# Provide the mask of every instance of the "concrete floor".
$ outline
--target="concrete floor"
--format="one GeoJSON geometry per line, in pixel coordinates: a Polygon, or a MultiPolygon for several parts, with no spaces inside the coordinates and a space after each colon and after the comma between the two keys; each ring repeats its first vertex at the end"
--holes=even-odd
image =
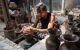
{"type": "Polygon", "coordinates": [[[3,36],[4,36],[4,32],[3,31],[6,25],[4,24],[6,23],[0,22],[0,35],[3,36]]]}

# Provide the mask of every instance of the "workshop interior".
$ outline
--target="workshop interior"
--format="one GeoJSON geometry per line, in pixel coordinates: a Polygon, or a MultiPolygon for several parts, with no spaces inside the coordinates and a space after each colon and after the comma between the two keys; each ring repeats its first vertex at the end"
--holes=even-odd
{"type": "Polygon", "coordinates": [[[0,0],[0,50],[80,50],[80,0],[0,0]]]}

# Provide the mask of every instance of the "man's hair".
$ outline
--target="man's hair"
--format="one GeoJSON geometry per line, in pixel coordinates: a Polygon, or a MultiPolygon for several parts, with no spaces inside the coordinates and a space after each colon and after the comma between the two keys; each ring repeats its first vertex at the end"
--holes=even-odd
{"type": "Polygon", "coordinates": [[[47,7],[46,6],[42,4],[43,5],[38,6],[37,11],[37,13],[40,13],[42,11],[47,11],[47,7]]]}

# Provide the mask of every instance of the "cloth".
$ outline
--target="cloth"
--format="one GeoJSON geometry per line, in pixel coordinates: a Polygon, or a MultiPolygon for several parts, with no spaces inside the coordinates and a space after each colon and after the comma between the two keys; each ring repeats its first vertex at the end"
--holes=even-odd
{"type": "Polygon", "coordinates": [[[16,10],[13,10],[13,11],[9,9],[9,14],[13,15],[14,14],[16,13],[16,10]]]}

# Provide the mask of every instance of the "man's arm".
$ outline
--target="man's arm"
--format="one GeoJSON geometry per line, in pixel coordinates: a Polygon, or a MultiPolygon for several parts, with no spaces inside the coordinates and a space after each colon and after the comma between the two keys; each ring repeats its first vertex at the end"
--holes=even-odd
{"type": "MultiPolygon", "coordinates": [[[[27,28],[24,28],[22,29],[23,33],[30,32],[42,32],[47,33],[48,31],[48,29],[53,28],[55,20],[55,16],[51,15],[50,21],[48,25],[47,29],[40,29],[32,27],[30,27],[29,32],[27,28]]],[[[40,21],[37,22],[37,19],[34,26],[37,25],[35,24],[39,22],[40,21]]]]}
{"type": "Polygon", "coordinates": [[[51,13],[51,18],[49,24],[48,25],[48,29],[51,28],[53,28],[55,23],[55,19],[56,19],[54,15],[52,14],[51,13]]]}
{"type": "Polygon", "coordinates": [[[36,17],[35,21],[33,25],[33,26],[35,29],[40,19],[40,15],[36,15],[36,17]]]}
{"type": "Polygon", "coordinates": [[[33,28],[31,29],[35,32],[48,32],[48,29],[53,28],[55,20],[55,17],[52,13],[51,15],[50,22],[48,24],[48,28],[46,29],[41,29],[33,28]]]}

